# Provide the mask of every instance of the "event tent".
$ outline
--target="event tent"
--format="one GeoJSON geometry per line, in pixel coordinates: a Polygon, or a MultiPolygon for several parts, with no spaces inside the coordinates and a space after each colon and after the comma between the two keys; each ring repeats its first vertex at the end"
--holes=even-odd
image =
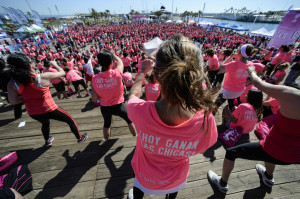
{"type": "Polygon", "coordinates": [[[190,24],[194,24],[195,22],[196,21],[192,19],[188,21],[189,26],[190,24]]]}
{"type": "Polygon", "coordinates": [[[249,29],[242,26],[243,25],[238,25],[235,24],[231,25],[227,28],[230,29],[238,31],[249,31],[249,29]]]}
{"type": "Polygon", "coordinates": [[[28,28],[30,28],[35,31],[38,32],[42,32],[46,30],[46,29],[39,26],[35,24],[33,24],[28,28]]]}
{"type": "Polygon", "coordinates": [[[207,21],[203,20],[205,21],[200,21],[198,24],[198,25],[203,26],[211,26],[215,24],[211,23],[213,22],[207,21]]]}
{"type": "Polygon", "coordinates": [[[173,23],[173,21],[172,20],[168,20],[164,23],[173,23]]]}
{"type": "Polygon", "coordinates": [[[276,30],[277,29],[275,29],[271,31],[266,30],[265,28],[260,28],[262,29],[255,30],[250,32],[249,34],[252,36],[261,36],[272,37],[274,33],[276,30]]]}
{"type": "Polygon", "coordinates": [[[156,37],[150,41],[147,42],[143,44],[144,46],[145,51],[147,55],[148,56],[158,48],[163,41],[157,37],[156,37]]]}

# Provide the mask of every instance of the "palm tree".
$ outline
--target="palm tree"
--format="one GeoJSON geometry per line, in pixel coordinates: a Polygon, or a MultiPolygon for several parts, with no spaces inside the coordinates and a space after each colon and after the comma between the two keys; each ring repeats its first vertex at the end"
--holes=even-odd
{"type": "Polygon", "coordinates": [[[105,13],[106,17],[110,16],[110,10],[105,10],[105,13]]]}
{"type": "Polygon", "coordinates": [[[94,19],[96,23],[97,21],[99,16],[97,11],[93,8],[91,10],[91,15],[94,19]]]}
{"type": "Polygon", "coordinates": [[[161,18],[159,17],[163,14],[162,11],[156,11],[155,14],[158,18],[159,19],[161,18]]]}

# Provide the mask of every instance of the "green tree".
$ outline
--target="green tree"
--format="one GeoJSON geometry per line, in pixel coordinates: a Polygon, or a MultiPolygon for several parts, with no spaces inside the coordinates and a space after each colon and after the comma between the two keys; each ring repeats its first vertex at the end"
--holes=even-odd
{"type": "Polygon", "coordinates": [[[159,17],[163,14],[162,11],[156,11],[155,14],[158,18],[159,19],[161,18],[159,17]]]}
{"type": "Polygon", "coordinates": [[[98,20],[99,15],[97,11],[93,8],[91,10],[91,15],[94,19],[96,23],[98,20]]]}
{"type": "Polygon", "coordinates": [[[110,15],[110,10],[105,10],[105,15],[107,19],[110,15]]]}

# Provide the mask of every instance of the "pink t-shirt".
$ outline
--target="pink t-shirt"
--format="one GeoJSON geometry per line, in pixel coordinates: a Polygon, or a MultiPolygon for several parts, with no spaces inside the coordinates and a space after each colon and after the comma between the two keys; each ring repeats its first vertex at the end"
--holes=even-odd
{"type": "Polygon", "coordinates": [[[254,129],[255,125],[257,122],[258,121],[255,109],[254,110],[253,106],[247,103],[241,103],[236,110],[232,113],[235,118],[237,118],[237,121],[235,122],[231,122],[230,124],[230,128],[235,128],[239,127],[242,129],[242,133],[244,134],[248,134],[249,133],[254,129]]]}
{"type": "Polygon", "coordinates": [[[156,101],[158,98],[160,94],[160,87],[159,83],[151,84],[153,83],[148,83],[145,85],[145,89],[146,99],[148,101],[156,101]]]}
{"type": "Polygon", "coordinates": [[[255,66],[255,71],[258,72],[258,71],[262,72],[264,70],[265,66],[264,64],[258,63],[253,63],[254,68],[255,66]]]}
{"type": "Polygon", "coordinates": [[[74,68],[74,64],[73,61],[69,61],[68,60],[67,65],[70,69],[71,70],[75,69],[74,68]]]}
{"type": "Polygon", "coordinates": [[[254,85],[250,85],[248,86],[244,89],[244,91],[240,97],[240,100],[243,104],[245,101],[245,97],[248,93],[250,89],[258,90],[257,89],[254,85]]]}
{"type": "Polygon", "coordinates": [[[219,70],[219,64],[220,66],[219,61],[217,55],[214,54],[213,57],[207,56],[208,58],[209,65],[208,63],[209,67],[209,69],[212,69],[213,64],[214,65],[217,67],[213,70],[219,70]]]}
{"type": "MultiPolygon", "coordinates": [[[[278,70],[271,78],[272,80],[276,80],[275,81],[280,79],[283,74],[285,78],[286,74],[286,71],[282,71],[278,70]]],[[[276,82],[277,86],[280,82],[276,82]]]]}
{"type": "Polygon", "coordinates": [[[132,73],[128,72],[124,73],[123,73],[122,77],[124,81],[126,87],[131,87],[132,86],[134,82],[132,78],[132,73]]]}
{"type": "Polygon", "coordinates": [[[124,67],[129,67],[130,65],[131,60],[132,62],[131,58],[127,57],[122,57],[121,59],[123,63],[124,67]]]}
{"type": "Polygon", "coordinates": [[[275,65],[280,58],[281,62],[279,64],[283,63],[285,59],[287,53],[283,52],[281,52],[277,53],[277,54],[273,59],[271,62],[272,65],[275,65]]]}
{"type": "Polygon", "coordinates": [[[280,108],[280,104],[278,100],[274,98],[273,98],[269,100],[268,101],[271,106],[271,109],[272,113],[276,115],[278,111],[280,108]]]}
{"type": "Polygon", "coordinates": [[[77,81],[83,79],[78,73],[76,70],[70,70],[66,75],[66,79],[69,81],[74,82],[72,81],[77,81]]]}
{"type": "Polygon", "coordinates": [[[41,63],[37,63],[38,70],[39,69],[44,69],[43,65],[41,63]]]}
{"type": "Polygon", "coordinates": [[[253,65],[252,61],[247,64],[244,63],[240,61],[233,61],[225,65],[225,69],[227,73],[226,74],[224,82],[223,88],[232,92],[240,92],[244,90],[245,86],[246,78],[248,77],[248,73],[246,70],[249,66],[253,65]]]}
{"type": "Polygon", "coordinates": [[[137,132],[138,132],[135,153],[131,162],[135,175],[140,184],[144,187],[151,190],[165,190],[174,188],[184,183],[187,179],[189,172],[189,157],[205,151],[217,141],[217,130],[214,117],[211,113],[204,121],[204,111],[198,111],[193,117],[179,125],[175,126],[170,126],[162,122],[155,107],[155,102],[151,101],[146,101],[136,98],[134,98],[128,101],[127,109],[128,117],[135,125],[137,132]]]}
{"type": "Polygon", "coordinates": [[[124,102],[123,90],[124,88],[122,81],[122,72],[117,69],[113,70],[111,69],[104,72],[101,72],[94,76],[92,80],[92,84],[98,96],[99,96],[101,100],[100,105],[103,106],[110,106],[122,103],[124,102]]]}
{"type": "MultiPolygon", "coordinates": [[[[55,84],[57,84],[61,82],[62,80],[59,78],[55,79],[50,80],[50,83],[55,84]]],[[[48,72],[59,72],[55,69],[51,68],[47,69],[45,69],[44,68],[43,73],[48,72]]]]}

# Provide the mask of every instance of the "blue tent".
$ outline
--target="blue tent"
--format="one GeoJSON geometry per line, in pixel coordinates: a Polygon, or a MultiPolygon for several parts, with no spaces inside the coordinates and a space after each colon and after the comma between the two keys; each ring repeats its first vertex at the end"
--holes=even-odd
{"type": "Polygon", "coordinates": [[[222,23],[215,26],[217,27],[224,28],[228,28],[229,26],[229,24],[227,23],[222,23]]]}
{"type": "Polygon", "coordinates": [[[248,28],[244,28],[242,25],[238,25],[234,24],[228,27],[228,29],[230,29],[238,31],[249,31],[249,29],[248,28]]]}

